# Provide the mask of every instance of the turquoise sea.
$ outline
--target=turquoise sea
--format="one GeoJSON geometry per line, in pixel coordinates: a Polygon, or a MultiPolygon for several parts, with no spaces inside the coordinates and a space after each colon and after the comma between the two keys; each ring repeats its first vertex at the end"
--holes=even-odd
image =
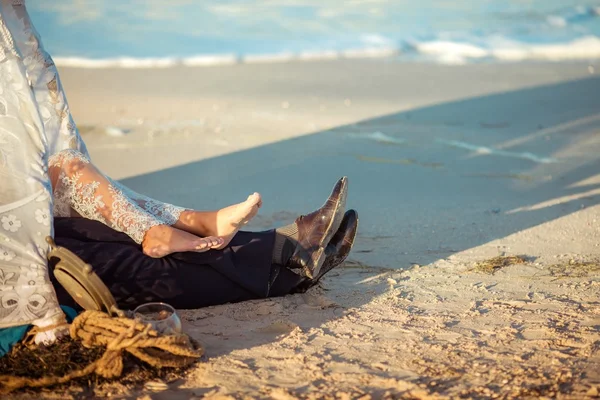
{"type": "Polygon", "coordinates": [[[271,0],[65,0],[58,1],[28,0],[28,8],[46,46],[59,63],[93,67],[113,65],[130,66],[167,66],[175,63],[194,64],[271,61],[292,59],[390,56],[419,58],[446,63],[460,63],[491,61],[555,60],[592,59],[600,57],[600,1],[570,0],[271,0]]]}

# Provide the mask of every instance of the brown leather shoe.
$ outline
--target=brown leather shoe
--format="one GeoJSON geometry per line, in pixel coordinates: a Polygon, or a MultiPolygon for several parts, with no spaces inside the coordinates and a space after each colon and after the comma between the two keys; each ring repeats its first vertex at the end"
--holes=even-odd
{"type": "Polygon", "coordinates": [[[353,245],[356,236],[359,221],[357,212],[354,210],[348,210],[345,214],[338,231],[334,235],[325,250],[326,258],[318,274],[312,279],[307,279],[296,288],[295,292],[304,292],[314,285],[328,272],[335,267],[343,263],[349,254],[353,245]]]}
{"type": "Polygon", "coordinates": [[[326,248],[326,258],[319,274],[316,279],[318,279],[330,270],[345,261],[351,250],[356,236],[359,222],[358,213],[352,209],[346,212],[339,229],[334,235],[326,248]]]}
{"type": "Polygon", "coordinates": [[[306,277],[313,278],[318,275],[321,268],[325,260],[325,248],[341,224],[345,208],[347,193],[347,177],[342,177],[336,184],[330,196],[322,207],[310,214],[301,216],[294,221],[298,227],[298,242],[293,254],[286,266],[291,269],[301,269],[306,277]]]}

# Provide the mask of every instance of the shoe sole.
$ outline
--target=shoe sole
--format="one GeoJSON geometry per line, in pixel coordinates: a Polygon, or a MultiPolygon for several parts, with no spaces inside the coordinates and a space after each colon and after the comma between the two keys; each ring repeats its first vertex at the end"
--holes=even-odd
{"type": "Polygon", "coordinates": [[[348,181],[347,177],[342,177],[342,187],[340,190],[340,195],[338,199],[334,213],[334,215],[325,231],[325,233],[320,241],[318,250],[314,253],[313,260],[315,260],[313,269],[308,266],[304,269],[305,275],[310,279],[314,279],[314,277],[318,275],[326,257],[325,250],[326,246],[340,226],[344,215],[346,203],[348,187],[348,181]]]}

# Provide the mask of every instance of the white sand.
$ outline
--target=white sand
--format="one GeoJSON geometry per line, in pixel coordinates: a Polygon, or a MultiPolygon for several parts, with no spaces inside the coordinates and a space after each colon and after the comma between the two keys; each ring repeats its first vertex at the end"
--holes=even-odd
{"type": "Polygon", "coordinates": [[[187,332],[205,344],[207,356],[186,379],[151,398],[184,399],[202,395],[281,399],[335,395],[339,398],[398,397],[422,398],[455,397],[581,398],[600,392],[600,271],[571,263],[600,259],[600,79],[584,64],[537,64],[449,66],[354,60],[347,61],[147,70],[96,70],[62,69],[62,76],[76,120],[88,133],[84,136],[95,162],[105,171],[141,192],[189,207],[211,208],[241,200],[255,189],[264,195],[264,209],[250,227],[260,229],[280,225],[321,205],[338,176],[350,176],[349,207],[358,209],[361,219],[359,236],[349,262],[326,277],[321,287],[302,295],[182,312],[187,332]],[[473,270],[473,262],[503,254],[529,256],[531,263],[503,268],[493,275],[473,270]],[[112,136],[102,132],[113,126],[112,136]]]}

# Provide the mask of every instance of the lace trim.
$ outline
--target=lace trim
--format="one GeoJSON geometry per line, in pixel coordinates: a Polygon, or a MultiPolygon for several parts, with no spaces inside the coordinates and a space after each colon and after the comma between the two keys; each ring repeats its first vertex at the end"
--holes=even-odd
{"type": "Polygon", "coordinates": [[[79,151],[72,149],[66,149],[49,157],[48,163],[50,167],[54,167],[58,166],[61,167],[66,162],[70,162],[73,160],[77,160],[88,165],[91,161],[84,154],[79,151]]]}
{"type": "Polygon", "coordinates": [[[0,19],[0,34],[6,46],[2,46],[4,50],[9,52],[13,55],[19,58],[19,54],[16,49],[15,46],[13,38],[10,32],[5,24],[1,18],[0,19]]]}
{"type": "Polygon", "coordinates": [[[153,215],[167,225],[174,225],[179,219],[182,212],[188,210],[185,208],[173,205],[168,203],[164,203],[146,196],[138,193],[117,182],[111,180],[111,183],[122,191],[124,195],[132,199],[141,207],[146,211],[153,215]]]}
{"type": "Polygon", "coordinates": [[[122,227],[126,227],[126,233],[134,240],[138,243],[142,243],[146,232],[152,227],[163,224],[163,223],[153,216],[144,212],[134,203],[119,190],[110,185],[109,188],[113,198],[111,220],[112,224],[122,227]]]}
{"type": "Polygon", "coordinates": [[[140,206],[148,212],[158,218],[162,221],[167,225],[174,225],[179,219],[182,212],[186,210],[186,209],[166,203],[164,203],[151,199],[140,199],[140,206]]]}
{"type": "MultiPolygon", "coordinates": [[[[56,217],[68,217],[72,216],[71,210],[74,200],[74,196],[77,196],[77,191],[75,187],[77,184],[77,179],[69,178],[63,170],[59,176],[59,181],[55,190],[54,195],[53,215],[56,217]]],[[[68,150],[64,150],[49,157],[49,167],[61,167],[66,163],[70,162],[75,159],[79,160],[83,163],[88,164],[89,160],[80,153],[76,151],[68,150]]],[[[83,214],[86,212],[82,209],[81,211],[77,210],[79,214],[87,218],[96,219],[83,214]]]]}
{"type": "Polygon", "coordinates": [[[85,184],[79,182],[79,180],[83,174],[78,172],[69,177],[64,171],[59,178],[64,186],[68,188],[67,197],[70,201],[71,207],[77,211],[82,216],[86,218],[100,221],[106,223],[107,221],[99,211],[100,210],[106,207],[101,195],[95,195],[100,183],[96,181],[85,184]]]}

